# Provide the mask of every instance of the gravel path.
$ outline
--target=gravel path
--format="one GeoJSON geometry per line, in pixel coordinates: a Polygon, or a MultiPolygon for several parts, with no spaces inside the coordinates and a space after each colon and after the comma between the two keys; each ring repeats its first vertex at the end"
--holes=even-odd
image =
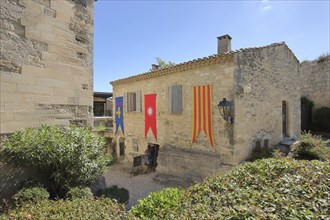
{"type": "Polygon", "coordinates": [[[121,187],[126,188],[129,192],[129,201],[126,207],[127,210],[131,209],[132,206],[138,204],[138,200],[139,200],[147,196],[150,192],[159,191],[160,189],[168,187],[168,185],[162,184],[153,180],[153,179],[157,174],[157,172],[153,172],[130,177],[129,168],[125,167],[120,164],[113,164],[107,172],[103,175],[106,187],[113,186],[111,185],[116,185],[120,188],[121,187]]]}

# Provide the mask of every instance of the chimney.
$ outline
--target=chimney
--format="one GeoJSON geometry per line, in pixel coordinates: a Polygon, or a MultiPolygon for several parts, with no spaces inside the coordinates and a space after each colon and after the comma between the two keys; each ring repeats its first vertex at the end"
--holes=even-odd
{"type": "Polygon", "coordinates": [[[159,65],[153,64],[152,65],[152,69],[151,70],[153,71],[159,69],[159,65]]]}
{"type": "Polygon", "coordinates": [[[232,38],[228,35],[227,34],[222,36],[217,37],[218,41],[218,53],[223,53],[231,51],[231,40],[232,38]]]}

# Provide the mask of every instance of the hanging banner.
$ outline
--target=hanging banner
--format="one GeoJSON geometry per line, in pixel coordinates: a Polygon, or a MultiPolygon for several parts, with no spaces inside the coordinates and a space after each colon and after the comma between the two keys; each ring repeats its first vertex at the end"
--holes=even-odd
{"type": "Polygon", "coordinates": [[[192,124],[193,129],[192,130],[192,143],[193,143],[200,132],[203,131],[208,138],[210,142],[210,144],[214,147],[213,127],[212,124],[212,88],[211,84],[206,86],[194,86],[192,89],[192,94],[193,99],[192,101],[193,105],[192,124]]]}
{"type": "Polygon", "coordinates": [[[121,130],[124,135],[124,131],[123,116],[123,97],[116,97],[115,100],[115,115],[116,127],[116,131],[115,133],[117,134],[119,126],[121,127],[121,130]]]}
{"type": "Polygon", "coordinates": [[[156,121],[156,94],[147,94],[149,95],[144,95],[144,102],[145,120],[145,137],[146,137],[149,129],[150,127],[152,131],[156,140],[157,140],[157,136],[156,121]]]}

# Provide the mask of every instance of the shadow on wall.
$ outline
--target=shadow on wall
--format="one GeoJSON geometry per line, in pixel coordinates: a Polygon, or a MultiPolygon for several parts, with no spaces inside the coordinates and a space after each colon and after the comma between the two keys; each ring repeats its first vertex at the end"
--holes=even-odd
{"type": "Polygon", "coordinates": [[[158,156],[158,161],[157,172],[163,175],[169,175],[179,177],[183,179],[183,181],[192,183],[200,181],[211,174],[219,171],[224,168],[223,163],[222,165],[220,155],[210,150],[206,150],[187,148],[169,145],[165,145],[159,149],[158,156]]]}
{"type": "Polygon", "coordinates": [[[37,178],[41,179],[41,175],[35,170],[31,168],[22,168],[6,164],[4,164],[0,162],[0,201],[4,200],[2,199],[7,199],[11,200],[12,196],[16,193],[19,187],[21,182],[27,179],[33,178],[37,178]]]}

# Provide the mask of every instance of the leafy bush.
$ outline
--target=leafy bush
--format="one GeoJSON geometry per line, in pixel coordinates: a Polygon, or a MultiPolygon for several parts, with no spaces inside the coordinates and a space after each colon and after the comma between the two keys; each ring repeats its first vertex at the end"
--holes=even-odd
{"type": "Polygon", "coordinates": [[[3,158],[7,163],[11,163],[22,166],[29,167],[34,167],[44,174],[51,182],[56,192],[63,195],[69,187],[88,185],[94,182],[103,172],[110,161],[109,157],[105,152],[104,146],[105,142],[102,138],[93,134],[89,128],[77,127],[72,126],[68,127],[52,126],[43,125],[36,128],[30,128],[23,130],[17,131],[6,140],[3,144],[0,152],[3,158]]]}
{"type": "Polygon", "coordinates": [[[257,146],[253,149],[253,150],[249,159],[248,160],[248,161],[252,161],[250,162],[260,159],[269,158],[273,157],[274,149],[272,148],[257,146]]]}
{"type": "Polygon", "coordinates": [[[124,207],[107,198],[101,198],[99,199],[89,199],[59,200],[58,201],[48,200],[42,201],[36,204],[32,204],[28,203],[24,204],[16,209],[10,209],[6,215],[0,216],[0,219],[4,219],[8,220],[15,219],[28,219],[41,220],[48,219],[46,220],[69,219],[79,219],[83,220],[98,219],[116,219],[120,220],[128,218],[128,214],[124,211],[124,207]]]}
{"type": "Polygon", "coordinates": [[[317,109],[314,114],[313,123],[314,129],[318,131],[326,131],[330,132],[330,108],[326,107],[322,107],[318,109],[317,109]]]}
{"type": "Polygon", "coordinates": [[[14,200],[16,204],[29,203],[35,203],[40,202],[40,201],[49,199],[50,195],[48,191],[44,188],[40,187],[33,187],[31,188],[24,188],[17,192],[13,197],[14,200]]]}
{"type": "Polygon", "coordinates": [[[93,194],[90,189],[89,187],[72,187],[74,188],[70,188],[66,195],[66,198],[69,199],[78,199],[76,198],[85,199],[89,199],[93,198],[93,194]]]}
{"type": "Polygon", "coordinates": [[[184,201],[182,205],[182,212],[175,215],[176,219],[326,219],[329,215],[330,189],[329,181],[330,175],[329,162],[313,161],[300,161],[285,159],[265,159],[250,163],[245,163],[241,165],[224,175],[215,175],[196,185],[188,189],[184,197],[184,201]]]}
{"type": "Polygon", "coordinates": [[[327,141],[324,141],[321,136],[314,135],[314,136],[309,132],[303,132],[298,138],[299,143],[294,144],[289,154],[292,157],[296,159],[304,159],[311,160],[315,159],[320,160],[330,160],[330,149],[326,145],[327,141]]]}
{"type": "Polygon", "coordinates": [[[317,60],[318,63],[322,63],[326,61],[326,60],[330,58],[330,54],[329,53],[325,53],[321,55],[320,55],[317,60]]]}
{"type": "Polygon", "coordinates": [[[96,193],[96,196],[102,196],[107,198],[111,198],[114,199],[120,203],[127,203],[129,199],[129,192],[127,189],[123,188],[118,188],[118,186],[116,185],[109,187],[105,189],[98,190],[96,193]]]}
{"type": "Polygon", "coordinates": [[[139,205],[133,206],[130,212],[135,216],[140,218],[144,218],[151,219],[151,218],[162,219],[169,215],[171,213],[181,212],[181,206],[184,190],[176,188],[166,188],[157,192],[153,192],[149,194],[145,199],[139,200],[139,205]]]}
{"type": "Polygon", "coordinates": [[[315,106],[314,105],[313,101],[309,100],[306,96],[302,96],[301,99],[301,105],[306,105],[311,107],[315,106]]]}

